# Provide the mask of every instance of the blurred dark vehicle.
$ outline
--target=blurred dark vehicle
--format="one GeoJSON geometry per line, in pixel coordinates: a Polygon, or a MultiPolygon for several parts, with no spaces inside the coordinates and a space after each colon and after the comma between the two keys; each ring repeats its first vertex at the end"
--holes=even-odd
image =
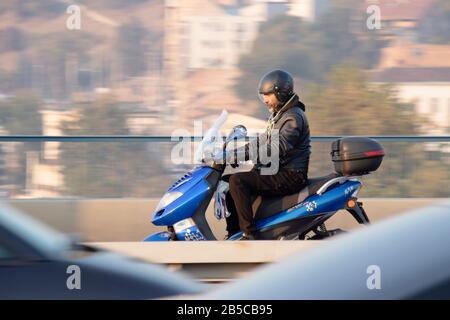
{"type": "Polygon", "coordinates": [[[450,299],[450,199],[427,207],[418,209],[349,234],[339,236],[323,247],[299,254],[279,263],[264,267],[247,278],[197,298],[205,299],[234,300],[257,299],[374,299],[450,299]],[[378,288],[373,286],[376,272],[379,277],[378,288]]]}
{"type": "Polygon", "coordinates": [[[54,231],[24,215],[12,208],[0,203],[0,299],[151,299],[169,296],[198,293],[203,289],[202,285],[179,274],[175,274],[160,267],[146,263],[110,252],[101,251],[79,243],[75,242],[69,237],[54,231]],[[77,273],[68,267],[73,265],[78,266],[80,273],[80,289],[71,289],[77,282],[73,277],[77,273]]]}

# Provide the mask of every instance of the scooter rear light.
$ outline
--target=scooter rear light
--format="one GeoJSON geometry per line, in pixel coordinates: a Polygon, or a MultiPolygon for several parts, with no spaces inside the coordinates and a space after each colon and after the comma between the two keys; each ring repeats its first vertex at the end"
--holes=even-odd
{"type": "Polygon", "coordinates": [[[355,199],[349,199],[347,202],[347,207],[350,208],[354,208],[356,206],[356,202],[355,199]]]}
{"type": "Polygon", "coordinates": [[[368,157],[384,156],[385,155],[384,150],[373,150],[375,151],[370,151],[364,152],[364,155],[368,157]]]}

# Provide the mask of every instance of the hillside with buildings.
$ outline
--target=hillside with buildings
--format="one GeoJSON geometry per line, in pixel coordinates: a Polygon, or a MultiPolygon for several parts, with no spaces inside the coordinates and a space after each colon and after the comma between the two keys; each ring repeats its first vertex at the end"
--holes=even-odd
{"type": "MultiPolygon", "coordinates": [[[[0,130],[4,135],[33,134],[55,135],[76,134],[130,134],[169,135],[177,128],[193,133],[195,120],[205,120],[205,128],[224,108],[230,112],[233,125],[240,122],[255,130],[263,128],[268,112],[257,98],[256,89],[260,76],[275,67],[290,70],[296,81],[297,91],[306,104],[313,135],[330,134],[430,134],[445,135],[450,133],[450,40],[440,35],[450,33],[447,16],[450,11],[444,0],[93,0],[66,1],[59,0],[14,0],[0,3],[0,130]],[[373,30],[366,27],[367,8],[373,5],[380,9],[380,28],[373,30]],[[75,4],[80,12],[80,29],[70,30],[66,24],[71,15],[66,9],[75,4]],[[385,101],[390,114],[374,117],[373,100],[385,101]],[[340,121],[353,124],[366,115],[372,125],[344,127],[332,124],[340,121]],[[364,105],[369,111],[348,113],[348,109],[359,109],[365,97],[362,93],[373,98],[364,105]],[[411,120],[408,126],[402,117],[396,117],[396,108],[402,109],[411,120]],[[115,119],[105,119],[107,113],[115,119]]],[[[15,196],[50,197],[65,195],[86,195],[74,181],[87,171],[71,170],[97,160],[84,150],[85,158],[74,161],[73,150],[57,142],[47,142],[41,145],[3,143],[0,152],[7,161],[0,162],[3,190],[15,196]],[[10,172],[23,172],[18,179],[9,179],[10,172]]],[[[155,163],[142,177],[160,172],[155,181],[171,173],[170,148],[169,144],[156,148],[150,145],[127,149],[110,147],[123,159],[135,158],[155,163]]],[[[104,188],[117,196],[152,194],[166,188],[155,183],[148,189],[144,178],[136,189],[104,188]]],[[[130,161],[122,177],[110,177],[110,185],[122,180],[141,178],[133,170],[142,165],[130,161]]],[[[100,170],[108,181],[109,172],[116,171],[118,159],[109,159],[100,170]]],[[[431,150],[445,151],[439,145],[431,150]]]]}

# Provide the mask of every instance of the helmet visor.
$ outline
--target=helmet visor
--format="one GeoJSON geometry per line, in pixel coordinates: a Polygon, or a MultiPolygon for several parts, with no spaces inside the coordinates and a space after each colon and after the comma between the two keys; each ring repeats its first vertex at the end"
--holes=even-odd
{"type": "Polygon", "coordinates": [[[274,93],[273,89],[272,91],[264,92],[258,91],[258,97],[261,102],[265,103],[264,99],[264,95],[268,95],[269,94],[274,93]]]}
{"type": "Polygon", "coordinates": [[[258,97],[261,102],[264,103],[264,95],[262,93],[258,92],[258,97]]]}

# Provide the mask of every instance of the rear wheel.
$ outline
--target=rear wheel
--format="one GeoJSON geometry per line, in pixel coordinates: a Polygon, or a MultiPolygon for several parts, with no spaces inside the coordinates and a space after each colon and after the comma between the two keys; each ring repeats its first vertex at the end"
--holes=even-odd
{"type": "Polygon", "coordinates": [[[279,240],[297,240],[299,236],[297,235],[299,234],[292,234],[288,235],[281,235],[276,239],[279,240]]]}
{"type": "Polygon", "coordinates": [[[347,231],[341,229],[337,229],[327,230],[327,229],[324,223],[318,227],[311,231],[314,233],[311,235],[308,234],[304,235],[299,235],[299,240],[320,240],[328,238],[339,235],[340,234],[347,233],[347,231]]]}
{"type": "Polygon", "coordinates": [[[307,240],[320,240],[332,237],[340,234],[347,233],[347,231],[340,229],[335,229],[327,231],[327,233],[323,234],[324,233],[315,234],[311,237],[306,239],[307,240]]]}

